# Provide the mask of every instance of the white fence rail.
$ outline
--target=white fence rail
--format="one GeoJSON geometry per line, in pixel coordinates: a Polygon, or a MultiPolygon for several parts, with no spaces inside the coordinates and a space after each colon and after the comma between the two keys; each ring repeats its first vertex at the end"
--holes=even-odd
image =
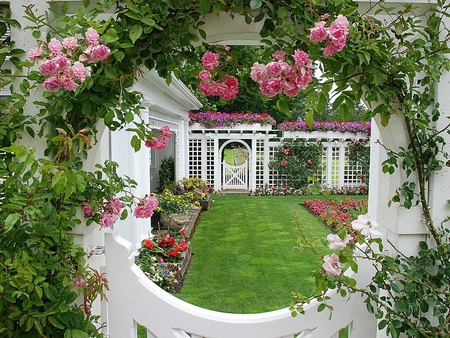
{"type": "MultiPolygon", "coordinates": [[[[122,238],[115,231],[106,235],[106,270],[110,288],[108,296],[108,329],[110,338],[137,338],[137,323],[147,328],[147,338],[188,338],[217,338],[276,338],[338,338],[340,329],[349,326],[349,338],[376,338],[376,322],[373,316],[368,313],[362,298],[357,295],[345,298],[330,292],[331,299],[329,303],[335,309],[330,320],[328,311],[317,312],[318,302],[313,302],[306,307],[306,314],[293,318],[287,308],[271,312],[256,314],[227,314],[203,309],[185,302],[164,291],[149,280],[135,263],[131,244],[122,238]]],[[[365,287],[373,273],[370,263],[362,261],[358,275],[358,285],[365,287]]]]}

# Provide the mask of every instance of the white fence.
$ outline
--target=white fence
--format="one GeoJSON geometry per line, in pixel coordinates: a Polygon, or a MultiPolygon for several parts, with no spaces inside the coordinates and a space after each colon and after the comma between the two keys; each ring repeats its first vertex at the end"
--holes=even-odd
{"type": "MultiPolygon", "coordinates": [[[[137,325],[139,324],[146,328],[148,338],[207,338],[291,338],[295,337],[306,338],[338,338],[340,329],[348,326],[349,338],[376,338],[376,321],[373,315],[368,313],[362,298],[357,294],[345,299],[331,291],[329,294],[331,298],[328,303],[335,309],[330,320],[328,311],[317,312],[318,302],[313,302],[305,307],[306,314],[292,317],[287,308],[271,312],[256,314],[227,314],[203,309],[185,302],[167,293],[150,281],[135,263],[131,244],[119,236],[117,232],[106,233],[106,271],[111,291],[108,296],[109,302],[108,330],[110,338],[137,338],[137,325]]],[[[361,261],[359,265],[358,286],[363,287],[367,285],[374,271],[369,261],[361,261]]]]}

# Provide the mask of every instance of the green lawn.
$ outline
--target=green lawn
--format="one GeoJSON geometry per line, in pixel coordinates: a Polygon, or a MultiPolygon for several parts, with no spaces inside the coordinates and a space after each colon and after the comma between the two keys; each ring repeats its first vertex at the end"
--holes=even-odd
{"type": "Polygon", "coordinates": [[[301,201],[313,197],[274,197],[268,196],[250,197],[243,194],[229,194],[222,196],[215,196],[210,211],[203,213],[191,243],[193,255],[190,268],[187,274],[181,293],[176,296],[190,303],[209,309],[233,313],[256,313],[274,310],[289,306],[292,300],[292,292],[311,294],[314,282],[311,272],[322,264],[309,250],[298,248],[297,241],[299,235],[296,229],[296,215],[303,226],[307,226],[308,236],[326,236],[329,232],[327,228],[300,206],[301,201]]]}

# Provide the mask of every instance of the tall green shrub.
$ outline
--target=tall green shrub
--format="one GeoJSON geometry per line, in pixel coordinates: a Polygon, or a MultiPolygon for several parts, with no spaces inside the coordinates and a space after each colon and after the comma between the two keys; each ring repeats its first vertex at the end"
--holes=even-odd
{"type": "Polygon", "coordinates": [[[157,190],[161,192],[173,185],[174,185],[175,181],[175,162],[173,157],[165,157],[161,162],[159,172],[159,185],[157,190]]]}

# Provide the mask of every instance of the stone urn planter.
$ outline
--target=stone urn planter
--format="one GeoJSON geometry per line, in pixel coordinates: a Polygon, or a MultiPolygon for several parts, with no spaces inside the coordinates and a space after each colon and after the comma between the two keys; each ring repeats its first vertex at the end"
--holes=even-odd
{"type": "Polygon", "coordinates": [[[159,224],[159,229],[162,230],[168,230],[176,232],[178,232],[189,223],[190,216],[187,212],[183,214],[161,214],[159,224]]]}
{"type": "Polygon", "coordinates": [[[206,200],[199,200],[200,206],[202,207],[202,211],[208,211],[212,202],[212,200],[209,196],[206,200]]]}

